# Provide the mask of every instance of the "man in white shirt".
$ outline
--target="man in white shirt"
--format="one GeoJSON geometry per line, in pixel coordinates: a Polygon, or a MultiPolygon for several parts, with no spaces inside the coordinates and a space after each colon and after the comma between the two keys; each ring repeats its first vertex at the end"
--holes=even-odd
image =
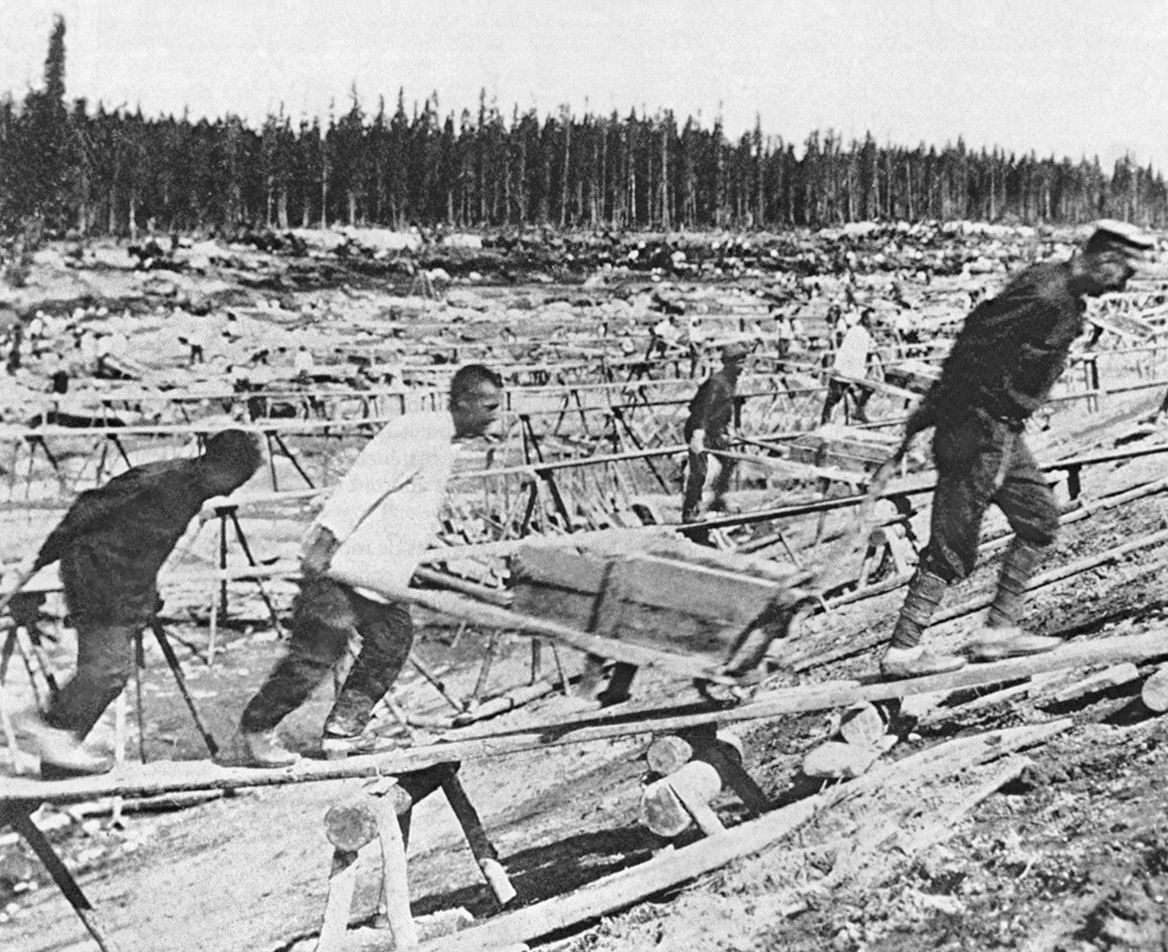
{"type": "Polygon", "coordinates": [[[853,398],[853,418],[862,424],[868,422],[865,411],[866,403],[870,399],[872,390],[850,380],[861,380],[865,378],[873,343],[870,327],[872,312],[871,308],[865,308],[858,322],[847,330],[836,353],[828,385],[828,392],[821,415],[821,424],[827,424],[834,408],[847,394],[853,398]],[[839,377],[852,378],[844,381],[839,377]]]}
{"type": "Polygon", "coordinates": [[[408,605],[384,595],[405,589],[433,536],[455,458],[455,441],[482,435],[498,420],[502,380],[482,365],[467,365],[457,372],[451,382],[449,413],[409,413],[390,423],[366,446],[346,476],[337,485],[306,536],[302,554],[300,590],[293,607],[292,632],[288,650],[242,713],[241,730],[252,766],[286,766],[298,758],[274,739],[277,723],[302,704],[344,654],[353,631],[361,635],[362,647],[325,723],[322,747],[326,754],[354,749],[375,705],[392,686],[408,656],[414,635],[408,605]]]}

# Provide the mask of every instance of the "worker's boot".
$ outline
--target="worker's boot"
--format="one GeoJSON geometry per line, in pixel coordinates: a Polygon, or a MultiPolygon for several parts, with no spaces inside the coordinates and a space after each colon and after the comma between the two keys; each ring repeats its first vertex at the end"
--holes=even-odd
{"type": "Polygon", "coordinates": [[[963,667],[966,663],[964,658],[926,648],[920,644],[921,638],[940,602],[948,585],[944,579],[919,567],[910,582],[909,589],[892,634],[892,639],[881,660],[880,666],[882,675],[887,679],[898,679],[946,673],[963,667]]]}
{"type": "Polygon", "coordinates": [[[1027,584],[1041,555],[1039,549],[1015,537],[1006,553],[999,578],[998,587],[984,623],[966,646],[967,653],[976,661],[991,661],[1042,653],[1055,649],[1062,643],[1061,639],[1028,633],[1018,624],[1023,610],[1027,584]]]}
{"type": "Polygon", "coordinates": [[[34,751],[40,758],[42,779],[62,779],[70,777],[98,775],[109,772],[115,766],[112,758],[94,753],[85,749],[80,739],[71,731],[51,726],[39,713],[30,713],[19,719],[17,726],[18,734],[34,751]]]}
{"type": "Polygon", "coordinates": [[[299,755],[281,745],[277,739],[276,730],[246,733],[241,734],[247,760],[246,766],[261,768],[278,768],[292,765],[300,760],[299,755]]]}

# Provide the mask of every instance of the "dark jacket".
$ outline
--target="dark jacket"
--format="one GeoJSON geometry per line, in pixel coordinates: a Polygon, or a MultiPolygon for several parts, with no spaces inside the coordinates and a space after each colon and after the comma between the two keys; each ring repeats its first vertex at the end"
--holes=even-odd
{"type": "Polygon", "coordinates": [[[733,419],[736,381],[728,376],[721,368],[704,381],[689,404],[689,415],[684,426],[684,437],[688,441],[696,430],[703,429],[707,446],[715,447],[725,442],[727,430],[733,419]]]}
{"type": "Polygon", "coordinates": [[[978,305],[968,316],[942,369],[941,376],[926,395],[925,404],[931,422],[952,417],[970,409],[978,409],[1018,427],[1044,403],[1053,385],[1064,370],[1072,342],[1083,332],[1084,299],[1070,290],[1070,270],[1065,263],[1032,265],[1013,278],[999,295],[978,305]]]}
{"type": "Polygon", "coordinates": [[[196,459],[184,459],[151,463],[132,468],[101,487],[81,493],[42,546],[35,565],[38,569],[59,560],[67,605],[75,622],[106,623],[146,623],[154,614],[157,599],[156,574],[210,493],[203,488],[196,459]]]}

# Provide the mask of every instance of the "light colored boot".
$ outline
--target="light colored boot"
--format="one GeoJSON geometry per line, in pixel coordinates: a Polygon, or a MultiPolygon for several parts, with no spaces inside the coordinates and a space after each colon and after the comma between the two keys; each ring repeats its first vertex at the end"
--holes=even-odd
{"type": "Polygon", "coordinates": [[[984,626],[972,637],[965,647],[966,652],[974,661],[987,662],[1044,653],[1055,649],[1065,642],[1058,638],[1032,634],[1015,625],[1002,627],[996,626],[984,626]]]}
{"type": "Polygon", "coordinates": [[[17,719],[16,727],[19,738],[30,746],[40,759],[42,777],[46,779],[61,779],[71,776],[99,775],[109,772],[115,766],[112,758],[94,753],[84,748],[80,739],[71,731],[53,727],[38,713],[33,712],[24,715],[17,719]]]}
{"type": "Polygon", "coordinates": [[[241,734],[247,759],[246,766],[262,768],[274,768],[290,766],[298,762],[301,758],[298,754],[282,746],[277,739],[275,730],[265,732],[245,733],[241,734]]]}
{"type": "Polygon", "coordinates": [[[1053,650],[1063,643],[1060,639],[1030,634],[1020,627],[1019,620],[1022,615],[1028,583],[1041,557],[1041,550],[1015,537],[1007,551],[1002,566],[994,599],[987,614],[985,624],[974,635],[964,648],[975,661],[992,661],[1043,653],[1053,650]]]}
{"type": "Polygon", "coordinates": [[[919,645],[908,648],[899,648],[891,646],[887,649],[881,661],[881,674],[887,679],[900,679],[926,676],[946,673],[957,670],[965,666],[967,660],[961,656],[934,651],[930,648],[919,645]]]}

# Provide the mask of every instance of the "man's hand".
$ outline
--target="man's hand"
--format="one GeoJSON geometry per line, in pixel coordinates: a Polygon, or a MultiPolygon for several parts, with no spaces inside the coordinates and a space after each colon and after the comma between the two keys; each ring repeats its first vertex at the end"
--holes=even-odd
{"type": "Polygon", "coordinates": [[[689,452],[694,455],[699,455],[705,451],[705,435],[704,430],[695,430],[691,436],[688,445],[689,452]]]}
{"type": "Polygon", "coordinates": [[[330,530],[324,527],[317,527],[312,535],[305,545],[301,562],[301,568],[305,575],[322,575],[328,570],[332,558],[341,545],[330,530]]]}
{"type": "Polygon", "coordinates": [[[26,556],[10,570],[17,577],[23,579],[29,578],[34,574],[37,569],[37,561],[38,555],[35,553],[26,556]]]}

